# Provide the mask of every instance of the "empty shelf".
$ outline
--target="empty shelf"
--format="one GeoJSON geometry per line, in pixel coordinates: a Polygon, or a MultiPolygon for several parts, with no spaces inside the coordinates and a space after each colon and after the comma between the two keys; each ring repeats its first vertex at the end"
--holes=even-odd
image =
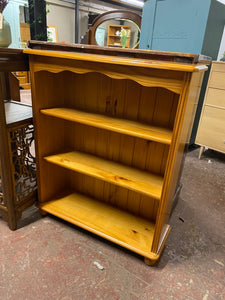
{"type": "Polygon", "coordinates": [[[141,193],[159,200],[161,196],[163,181],[163,177],[156,175],[130,167],[111,161],[100,158],[96,156],[76,151],[72,152],[64,153],[45,157],[44,159],[49,162],[60,166],[66,168],[106,181],[137,192],[141,193]]]}
{"type": "Polygon", "coordinates": [[[41,113],[66,120],[72,121],[91,126],[113,131],[124,134],[145,139],[163,143],[167,144],[171,143],[172,136],[172,132],[171,130],[160,127],[148,125],[133,121],[115,118],[99,114],[90,113],[78,110],[67,108],[53,108],[51,109],[42,109],[41,113]]]}
{"type": "Polygon", "coordinates": [[[155,255],[150,253],[154,234],[155,223],[142,218],[133,215],[129,213],[113,207],[102,202],[97,201],[83,195],[74,193],[62,198],[51,201],[37,204],[44,211],[45,211],[83,228],[89,231],[129,249],[150,258],[155,255]]]}

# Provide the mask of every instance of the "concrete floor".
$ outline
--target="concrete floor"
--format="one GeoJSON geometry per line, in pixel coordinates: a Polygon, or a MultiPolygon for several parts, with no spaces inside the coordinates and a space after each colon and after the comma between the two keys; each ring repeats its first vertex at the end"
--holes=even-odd
{"type": "Polygon", "coordinates": [[[124,300],[173,299],[195,299],[210,300],[225,299],[225,236],[224,232],[225,182],[225,156],[209,150],[204,153],[202,159],[198,160],[198,149],[188,152],[182,177],[183,186],[178,203],[173,212],[171,219],[172,230],[160,260],[153,268],[144,264],[142,257],[135,254],[52,216],[40,217],[36,207],[28,208],[19,224],[19,229],[14,232],[9,230],[6,223],[0,218],[0,296],[1,300],[15,299],[19,300],[54,299],[66,300],[87,299],[120,299],[124,300]],[[105,268],[101,271],[94,263],[98,263],[105,268]]]}
{"type": "Polygon", "coordinates": [[[220,300],[225,299],[225,235],[224,227],[225,201],[225,155],[209,150],[204,153],[201,160],[198,160],[198,149],[190,150],[187,156],[181,181],[183,185],[177,205],[173,211],[170,222],[172,230],[168,239],[160,260],[153,268],[144,264],[143,258],[127,250],[52,216],[41,217],[35,207],[28,208],[19,224],[19,229],[14,232],[9,230],[6,224],[0,217],[0,300],[41,300],[54,299],[67,300],[100,299],[115,300],[184,299],[220,300]],[[96,265],[96,262],[105,268],[101,271],[96,265]]]}

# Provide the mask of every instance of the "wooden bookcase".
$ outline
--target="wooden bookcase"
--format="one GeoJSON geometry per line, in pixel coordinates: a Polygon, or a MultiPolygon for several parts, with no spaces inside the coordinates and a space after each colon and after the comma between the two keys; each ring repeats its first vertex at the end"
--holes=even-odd
{"type": "Polygon", "coordinates": [[[26,49],[25,53],[29,53],[32,85],[34,122],[36,135],[36,144],[38,181],[39,207],[42,213],[48,212],[144,256],[146,263],[153,264],[159,257],[170,230],[168,223],[172,202],[180,171],[183,151],[190,132],[190,125],[194,116],[195,102],[200,90],[203,75],[207,67],[199,65],[200,57],[195,55],[132,50],[128,51],[123,49],[113,52],[106,48],[90,46],[66,46],[41,44],[29,45],[35,49],[26,49]],[[170,60],[186,61],[178,63],[170,60]]]}
{"type": "Polygon", "coordinates": [[[121,25],[109,24],[108,27],[107,44],[107,46],[114,47],[122,47],[121,40],[121,39],[120,35],[115,34],[118,32],[121,32],[122,27],[123,28],[129,32],[129,36],[128,36],[126,44],[126,48],[129,48],[130,44],[130,38],[131,26],[125,26],[121,25]]]}

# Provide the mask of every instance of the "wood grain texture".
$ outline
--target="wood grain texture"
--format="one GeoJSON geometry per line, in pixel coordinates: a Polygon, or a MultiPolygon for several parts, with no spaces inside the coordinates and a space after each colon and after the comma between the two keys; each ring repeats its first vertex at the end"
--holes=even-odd
{"type": "Polygon", "coordinates": [[[163,178],[152,174],[135,169],[110,161],[104,160],[95,156],[74,151],[46,157],[44,159],[49,162],[60,166],[66,168],[112,183],[127,188],[127,189],[137,191],[141,193],[160,200],[162,190],[163,178]]]}
{"type": "Polygon", "coordinates": [[[225,118],[225,109],[221,109],[213,107],[205,106],[203,111],[202,114],[202,118],[199,129],[198,130],[198,134],[196,139],[196,143],[203,146],[207,146],[209,148],[225,153],[225,128],[224,124],[225,118]]]}
{"type": "Polygon", "coordinates": [[[124,57],[110,57],[106,55],[90,54],[89,55],[81,53],[76,53],[53,51],[41,50],[25,49],[24,52],[25,54],[34,55],[39,55],[43,56],[59,58],[76,60],[81,61],[86,61],[102,63],[118,65],[122,65],[139,67],[150,68],[155,68],[164,70],[183,71],[189,72],[200,71],[195,65],[176,63],[163,61],[156,61],[149,59],[141,59],[137,58],[132,60],[128,58],[124,57]]]}
{"type": "Polygon", "coordinates": [[[184,83],[184,87],[183,92],[180,96],[174,128],[174,139],[170,146],[164,180],[164,184],[163,188],[162,197],[157,214],[156,225],[155,233],[153,242],[152,251],[157,253],[159,250],[159,246],[160,238],[162,241],[163,228],[168,224],[174,195],[176,188],[180,172],[184,149],[190,138],[191,130],[194,119],[195,111],[194,112],[195,107],[196,97],[198,98],[200,92],[203,74],[195,72],[191,78],[190,74],[186,73],[186,77],[184,83]]]}
{"type": "MultiPolygon", "coordinates": [[[[79,52],[79,53],[94,54],[112,56],[121,56],[131,58],[146,58],[158,61],[162,61],[183,63],[196,64],[198,63],[202,65],[206,64],[206,65],[210,64],[211,58],[203,55],[186,53],[175,52],[163,51],[150,50],[140,49],[137,50],[133,49],[114,49],[107,47],[101,47],[92,45],[68,44],[46,42],[36,41],[29,41],[28,44],[29,48],[34,49],[56,51],[79,52]]],[[[131,17],[138,26],[141,27],[141,20],[140,16],[132,13],[131,17]]],[[[115,11],[105,13],[107,19],[108,21],[110,13],[115,15],[115,11]]],[[[121,15],[119,10],[118,13],[118,17],[121,18],[124,14],[124,10],[121,15]]],[[[104,18],[103,13],[98,19],[100,19],[100,24],[104,18]]],[[[95,20],[98,25],[97,17],[95,20]]],[[[130,14],[128,18],[129,20],[130,14]]]]}
{"type": "Polygon", "coordinates": [[[205,95],[206,96],[205,99],[204,103],[209,106],[213,106],[219,108],[225,109],[225,80],[224,83],[224,89],[218,89],[209,87],[205,95]]]}
{"type": "Polygon", "coordinates": [[[212,66],[211,70],[217,72],[223,72],[224,74],[224,67],[225,63],[223,62],[218,61],[214,61],[212,62],[212,66]]]}
{"type": "Polygon", "coordinates": [[[162,128],[155,126],[149,126],[135,122],[127,120],[112,118],[107,116],[90,113],[73,109],[65,108],[54,108],[50,109],[41,110],[41,114],[42,113],[46,115],[55,117],[75,122],[81,123],[87,125],[109,130],[128,135],[145,139],[159,142],[167,144],[171,144],[172,135],[172,131],[162,128]]]}
{"type": "Polygon", "coordinates": [[[66,59],[50,57],[51,56],[43,56],[43,59],[38,56],[33,55],[32,60],[36,62],[34,65],[34,72],[45,71],[47,70],[53,73],[57,73],[65,71],[70,71],[78,74],[97,73],[103,74],[113,79],[129,79],[134,81],[138,83],[143,86],[150,87],[163,87],[176,93],[180,94],[182,89],[183,75],[182,71],[173,72],[173,70],[168,70],[165,75],[165,72],[159,68],[158,70],[156,65],[152,68],[138,68],[134,66],[132,67],[128,65],[111,64],[97,63],[97,59],[94,61],[89,61],[87,65],[81,60],[75,60],[67,58],[66,59]]]}
{"type": "Polygon", "coordinates": [[[210,77],[209,82],[210,87],[214,88],[223,89],[224,89],[225,79],[225,72],[221,72],[213,71],[213,76],[210,77]]]}
{"type": "Polygon", "coordinates": [[[92,232],[118,244],[140,254],[150,258],[157,258],[157,256],[150,252],[154,231],[154,223],[119,210],[113,207],[91,199],[91,198],[78,194],[73,193],[60,199],[53,200],[39,205],[42,210],[50,213],[92,232]]]}

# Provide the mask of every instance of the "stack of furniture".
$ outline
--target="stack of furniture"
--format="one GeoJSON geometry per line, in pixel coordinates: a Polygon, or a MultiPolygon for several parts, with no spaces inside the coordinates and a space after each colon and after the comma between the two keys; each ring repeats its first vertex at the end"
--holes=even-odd
{"type": "Polygon", "coordinates": [[[8,72],[19,71],[28,71],[28,63],[27,56],[20,50],[0,48],[0,65],[1,69],[0,78],[0,214],[8,223],[10,229],[15,230],[17,227],[17,222],[20,218],[22,213],[25,209],[33,204],[36,199],[36,170],[34,154],[31,151],[32,143],[34,139],[33,130],[32,107],[28,105],[18,102],[12,101],[10,91],[8,79],[8,72]]]}
{"type": "Polygon", "coordinates": [[[204,102],[197,134],[196,139],[196,144],[201,145],[199,156],[199,160],[205,148],[205,147],[213,149],[217,151],[225,153],[225,62],[221,62],[213,61],[208,83],[205,96],[204,102]]]}
{"type": "Polygon", "coordinates": [[[182,166],[183,151],[188,140],[195,110],[195,102],[198,97],[207,61],[198,55],[175,53],[119,49],[112,52],[110,48],[102,48],[94,46],[64,45],[32,42],[24,52],[29,55],[32,85],[34,120],[36,143],[39,207],[42,213],[50,213],[144,256],[147,264],[153,264],[159,257],[170,231],[169,218],[174,195],[182,166]]]}

